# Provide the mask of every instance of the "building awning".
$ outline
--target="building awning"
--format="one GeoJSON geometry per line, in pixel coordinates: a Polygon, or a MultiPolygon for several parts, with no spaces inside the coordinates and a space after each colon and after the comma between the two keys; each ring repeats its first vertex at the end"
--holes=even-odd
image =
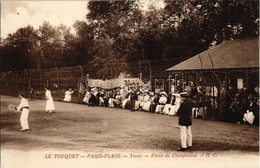
{"type": "Polygon", "coordinates": [[[189,70],[212,69],[225,69],[248,68],[259,68],[259,38],[249,38],[251,39],[246,39],[227,41],[220,44],[207,50],[188,59],[166,70],[167,71],[174,71],[189,70]],[[211,61],[212,58],[212,63],[211,61]]]}

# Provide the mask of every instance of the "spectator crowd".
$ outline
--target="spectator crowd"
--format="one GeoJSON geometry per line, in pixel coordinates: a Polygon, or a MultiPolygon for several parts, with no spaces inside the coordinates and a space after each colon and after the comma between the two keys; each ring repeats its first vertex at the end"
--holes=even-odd
{"type": "Polygon", "coordinates": [[[122,108],[131,110],[132,112],[137,111],[141,111],[155,113],[172,116],[176,115],[181,103],[180,93],[184,93],[188,95],[188,99],[192,102],[192,117],[195,118],[215,120],[238,123],[248,123],[258,125],[259,123],[259,86],[257,86],[251,91],[246,88],[234,92],[232,88],[227,88],[224,84],[220,84],[219,87],[213,86],[204,86],[200,83],[197,87],[191,82],[185,87],[181,87],[177,85],[172,85],[169,93],[166,93],[162,88],[153,92],[147,87],[140,86],[136,87],[131,87],[123,86],[108,90],[95,87],[87,89],[83,96],[79,101],[89,106],[102,106],[112,108],[122,108]]]}

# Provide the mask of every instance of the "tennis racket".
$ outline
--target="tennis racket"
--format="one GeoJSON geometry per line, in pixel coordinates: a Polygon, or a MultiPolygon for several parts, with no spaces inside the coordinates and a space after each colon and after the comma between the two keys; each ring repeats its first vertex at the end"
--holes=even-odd
{"type": "Polygon", "coordinates": [[[16,106],[13,104],[9,104],[8,107],[9,110],[12,111],[16,111],[16,106]]]}

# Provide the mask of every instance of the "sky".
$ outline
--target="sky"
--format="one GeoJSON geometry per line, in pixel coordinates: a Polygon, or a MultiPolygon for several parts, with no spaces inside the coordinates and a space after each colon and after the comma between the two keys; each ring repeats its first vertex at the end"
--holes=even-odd
{"type": "MultiPolygon", "coordinates": [[[[87,7],[87,0],[83,1],[67,0],[69,1],[53,1],[55,0],[49,1],[25,1],[21,0],[17,1],[13,0],[1,0],[1,38],[6,38],[9,33],[15,33],[17,29],[31,25],[37,30],[41,24],[45,21],[49,22],[53,26],[57,26],[63,24],[73,29],[72,26],[76,20],[83,21],[81,20],[86,20],[85,17],[88,12],[87,7]]],[[[148,9],[148,4],[152,2],[149,1],[159,1],[157,0],[140,0],[143,5],[143,9],[146,10],[148,9]]],[[[162,3],[158,3],[158,7],[162,6],[162,3]]]]}
{"type": "Polygon", "coordinates": [[[74,24],[76,20],[84,20],[87,13],[87,1],[1,1],[1,37],[6,38],[8,33],[14,33],[18,28],[25,27],[28,25],[34,26],[32,27],[37,28],[45,21],[47,21],[53,26],[57,26],[63,24],[70,27],[74,24]]]}

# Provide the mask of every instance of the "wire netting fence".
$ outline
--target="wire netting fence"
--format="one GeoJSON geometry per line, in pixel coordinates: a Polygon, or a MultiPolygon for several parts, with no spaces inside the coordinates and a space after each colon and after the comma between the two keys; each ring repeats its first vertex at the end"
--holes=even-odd
{"type": "MultiPolygon", "coordinates": [[[[78,101],[80,94],[78,89],[78,85],[79,81],[89,78],[95,79],[102,78],[95,75],[97,70],[92,68],[88,65],[80,65],[76,66],[42,69],[28,69],[16,71],[1,72],[0,76],[1,84],[1,95],[8,95],[17,96],[20,92],[24,93],[26,97],[30,97],[30,89],[33,88],[34,90],[34,97],[37,98],[44,99],[45,97],[44,93],[45,93],[44,89],[47,85],[52,92],[53,96],[55,100],[62,100],[64,97],[64,91],[69,88],[76,89],[72,97],[72,101],[78,101]]],[[[131,77],[136,77],[140,78],[145,81],[151,80],[152,84],[155,79],[161,79],[167,81],[168,75],[166,69],[183,60],[184,59],[168,59],[166,60],[147,60],[136,62],[132,62],[128,63],[128,66],[131,77]]],[[[107,76],[111,78],[117,78],[120,73],[116,68],[120,63],[120,62],[115,63],[111,63],[111,71],[107,72],[107,76]]]]}

